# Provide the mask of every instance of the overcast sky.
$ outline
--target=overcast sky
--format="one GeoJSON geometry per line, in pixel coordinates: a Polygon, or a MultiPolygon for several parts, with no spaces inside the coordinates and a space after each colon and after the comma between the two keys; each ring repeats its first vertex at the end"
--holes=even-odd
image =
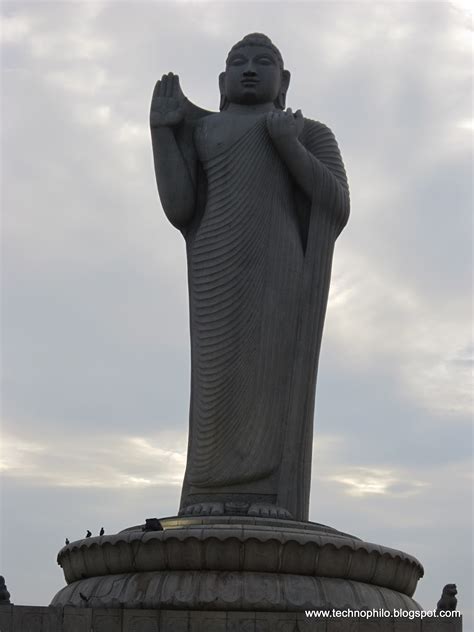
{"type": "Polygon", "coordinates": [[[46,605],[65,582],[55,558],[66,536],[72,540],[103,527],[110,533],[151,518],[176,514],[185,461],[189,391],[189,353],[185,250],[182,236],[166,221],[157,196],[147,118],[151,93],[157,77],[171,70],[180,75],[183,91],[196,104],[217,111],[219,100],[217,80],[230,46],[249,32],[263,31],[278,45],[292,77],[286,105],[330,126],[339,141],[350,183],[353,216],[337,243],[317,389],[310,519],[417,556],[426,568],[415,597],[427,610],[435,605],[445,583],[457,582],[460,609],[468,616],[472,588],[471,337],[471,21],[464,3],[315,3],[7,2],[3,4],[2,47],[3,85],[3,278],[2,571],[15,604],[46,605]]]}

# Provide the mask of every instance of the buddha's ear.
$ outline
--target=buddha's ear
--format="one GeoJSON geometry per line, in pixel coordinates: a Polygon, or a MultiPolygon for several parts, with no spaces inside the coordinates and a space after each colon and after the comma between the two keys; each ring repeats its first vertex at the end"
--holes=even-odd
{"type": "Polygon", "coordinates": [[[282,73],[281,88],[280,93],[274,103],[277,108],[284,110],[286,103],[286,94],[289,86],[291,75],[288,70],[283,70],[282,73]]]}
{"type": "Polygon", "coordinates": [[[220,111],[225,110],[227,107],[228,103],[225,92],[225,72],[221,72],[219,76],[219,83],[220,99],[220,103],[219,107],[220,111]]]}

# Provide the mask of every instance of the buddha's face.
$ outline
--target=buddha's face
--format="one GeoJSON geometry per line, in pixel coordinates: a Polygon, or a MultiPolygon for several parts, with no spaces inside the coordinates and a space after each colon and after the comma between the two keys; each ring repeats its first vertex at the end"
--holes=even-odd
{"type": "Polygon", "coordinates": [[[223,86],[227,100],[231,103],[254,105],[253,104],[271,103],[275,101],[281,90],[282,80],[282,70],[278,60],[272,50],[267,47],[254,45],[240,47],[231,53],[227,62],[223,86]]]}

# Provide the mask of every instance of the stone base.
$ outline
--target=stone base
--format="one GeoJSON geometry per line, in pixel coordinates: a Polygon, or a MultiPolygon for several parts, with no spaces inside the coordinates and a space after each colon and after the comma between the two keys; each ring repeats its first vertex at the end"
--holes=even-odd
{"type": "Polygon", "coordinates": [[[165,610],[66,608],[19,606],[0,606],[0,632],[7,632],[462,632],[462,619],[440,619],[408,620],[396,618],[382,618],[368,620],[364,618],[341,619],[329,618],[318,620],[306,617],[304,613],[269,613],[189,611],[185,612],[165,610]]]}
{"type": "Polygon", "coordinates": [[[52,606],[68,606],[98,608],[109,607],[190,610],[205,610],[222,612],[243,611],[301,612],[308,609],[367,610],[421,610],[419,604],[405,594],[379,586],[344,579],[306,576],[284,573],[244,573],[224,571],[156,571],[88,578],[73,582],[59,592],[53,600],[52,606]]]}
{"type": "Polygon", "coordinates": [[[116,608],[144,608],[215,611],[225,613],[234,611],[265,612],[301,612],[306,609],[403,610],[419,611],[420,607],[412,598],[418,580],[423,574],[423,569],[416,559],[402,552],[366,542],[326,526],[314,523],[262,518],[221,517],[167,518],[161,520],[162,531],[143,531],[141,526],[129,528],[117,534],[85,539],[70,543],[59,552],[58,562],[63,569],[68,585],[57,593],[50,605],[59,607],[116,608]]]}

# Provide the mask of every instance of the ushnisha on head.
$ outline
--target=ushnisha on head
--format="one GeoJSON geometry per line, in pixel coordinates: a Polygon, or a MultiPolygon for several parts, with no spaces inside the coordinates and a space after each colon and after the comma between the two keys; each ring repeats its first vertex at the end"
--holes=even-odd
{"type": "Polygon", "coordinates": [[[254,33],[246,36],[232,47],[226,61],[226,69],[219,77],[219,85],[221,97],[220,110],[225,110],[230,103],[245,105],[253,105],[271,103],[279,110],[284,110],[287,90],[290,82],[290,72],[284,69],[283,59],[278,49],[266,35],[258,33],[254,33]]]}

